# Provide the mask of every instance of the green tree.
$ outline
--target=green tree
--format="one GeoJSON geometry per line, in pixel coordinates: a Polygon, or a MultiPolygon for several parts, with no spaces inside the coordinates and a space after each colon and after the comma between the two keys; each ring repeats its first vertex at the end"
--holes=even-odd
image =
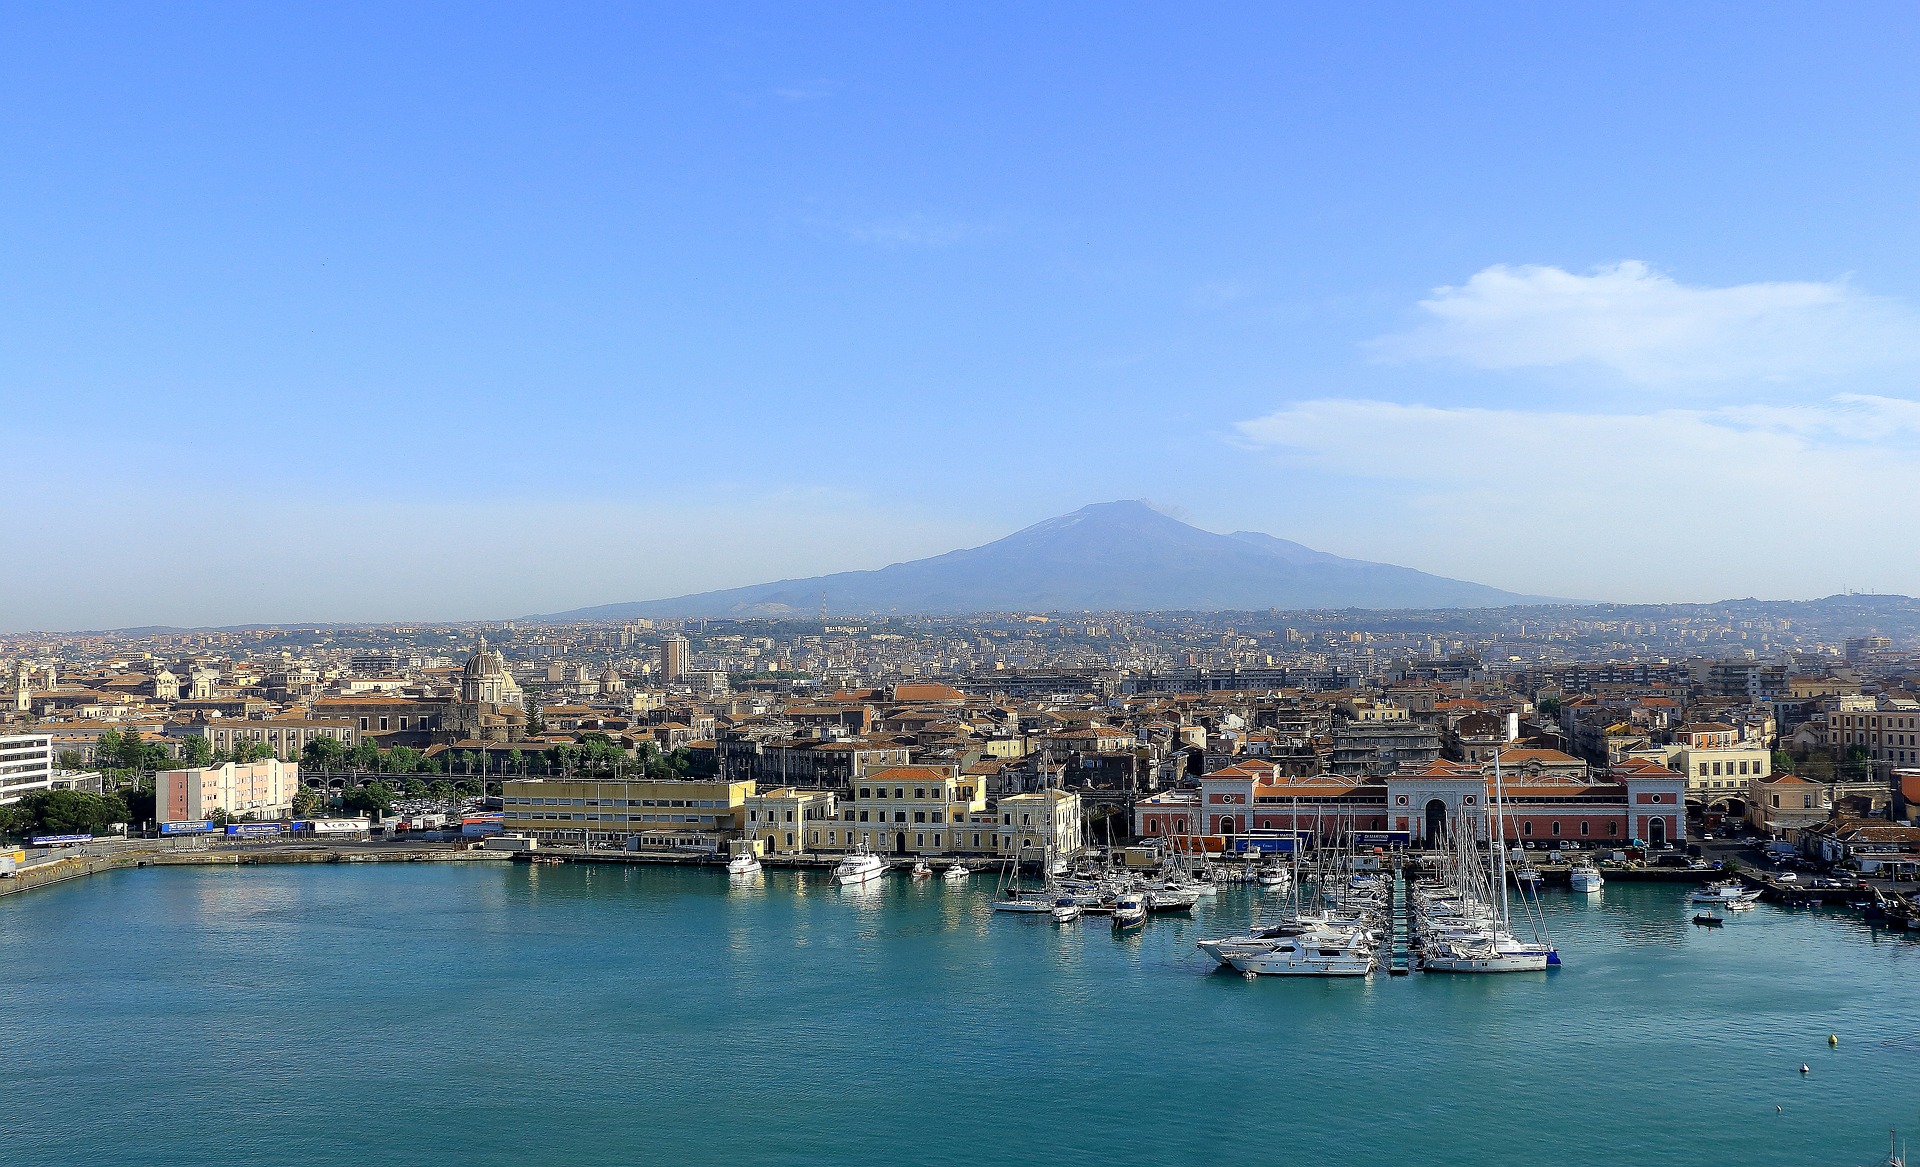
{"type": "Polygon", "coordinates": [[[1773,772],[1777,774],[1789,774],[1794,772],[1795,766],[1795,760],[1787,751],[1772,751],[1771,762],[1773,772]]]}
{"type": "Polygon", "coordinates": [[[332,771],[340,768],[348,752],[346,747],[338,740],[329,736],[312,738],[304,748],[302,754],[302,763],[322,771],[332,771]]]}
{"type": "Polygon", "coordinates": [[[1831,782],[1834,776],[1834,765],[1830,757],[1823,753],[1810,753],[1795,772],[1800,776],[1818,782],[1831,782]]]}
{"type": "Polygon", "coordinates": [[[128,822],[127,804],[117,795],[104,796],[73,790],[36,791],[22,798],[17,807],[32,819],[28,833],[57,835],[76,834],[104,834],[112,824],[128,822]]]}
{"type": "Polygon", "coordinates": [[[402,788],[408,798],[420,798],[425,797],[428,788],[426,783],[422,779],[410,776],[402,781],[402,788]]]}
{"type": "Polygon", "coordinates": [[[383,767],[389,773],[412,773],[420,770],[424,757],[418,750],[404,746],[396,746],[385,752],[383,767]]]}
{"type": "Polygon", "coordinates": [[[292,814],[298,818],[309,818],[320,808],[322,802],[320,795],[311,788],[303,787],[295,795],[292,801],[292,814]]]}
{"type": "Polygon", "coordinates": [[[509,750],[506,758],[508,769],[515,773],[525,773],[525,756],[519,748],[515,747],[509,750]]]}
{"type": "Polygon", "coordinates": [[[182,748],[182,762],[189,767],[204,767],[210,764],[213,758],[213,750],[211,744],[205,736],[197,734],[184,738],[182,748]]]}
{"type": "Polygon", "coordinates": [[[97,738],[94,754],[96,765],[103,769],[109,769],[117,765],[123,737],[117,730],[108,729],[97,738]]]}
{"type": "Polygon", "coordinates": [[[152,779],[148,778],[119,792],[125,803],[128,817],[125,821],[138,826],[154,821],[157,816],[156,794],[152,779]]]}
{"type": "Polygon", "coordinates": [[[362,738],[348,756],[352,766],[367,770],[376,770],[380,763],[380,752],[377,742],[370,738],[362,738]]]}
{"type": "Polygon", "coordinates": [[[1546,697],[1538,704],[1538,711],[1542,716],[1551,719],[1558,719],[1561,707],[1560,699],[1553,697],[1546,697]]]}
{"type": "Polygon", "coordinates": [[[371,782],[347,792],[341,799],[342,808],[351,813],[379,816],[391,813],[393,806],[393,793],[384,783],[371,782]]]}
{"type": "Polygon", "coordinates": [[[530,737],[538,737],[546,733],[546,727],[540,706],[537,702],[529,699],[526,705],[527,713],[525,727],[525,734],[530,737]]]}
{"type": "Polygon", "coordinates": [[[428,796],[438,801],[445,802],[451,801],[455,795],[453,785],[442,778],[433,782],[427,787],[428,796]]]}
{"type": "Polygon", "coordinates": [[[82,770],[85,766],[83,755],[79,751],[69,750],[58,753],[57,764],[60,769],[72,771],[82,770]]]}

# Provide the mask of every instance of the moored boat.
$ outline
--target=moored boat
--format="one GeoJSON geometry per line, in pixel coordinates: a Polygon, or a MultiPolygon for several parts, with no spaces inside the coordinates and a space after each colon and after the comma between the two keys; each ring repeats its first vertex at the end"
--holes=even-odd
{"type": "Polygon", "coordinates": [[[834,869],[834,880],[842,886],[862,884],[879,878],[885,872],[885,863],[878,857],[864,851],[846,855],[834,869]]]}
{"type": "Polygon", "coordinates": [[[727,865],[727,871],[730,876],[748,876],[761,873],[763,868],[757,857],[752,852],[745,852],[732,858],[727,865]]]}
{"type": "Polygon", "coordinates": [[[1604,879],[1599,869],[1589,862],[1581,862],[1572,868],[1570,875],[1572,891],[1579,893],[1588,893],[1601,891],[1604,885],[1604,879]]]}

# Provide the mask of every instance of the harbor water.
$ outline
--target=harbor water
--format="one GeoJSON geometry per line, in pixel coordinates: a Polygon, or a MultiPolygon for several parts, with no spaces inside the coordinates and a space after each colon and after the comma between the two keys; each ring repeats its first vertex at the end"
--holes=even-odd
{"type": "Polygon", "coordinates": [[[1761,907],[1713,930],[1692,926],[1683,887],[1611,885],[1593,897],[1548,890],[1543,902],[1565,966],[1545,974],[1251,980],[1214,970],[1194,940],[1239,931],[1270,894],[1238,887],[1119,937],[1098,917],[1068,926],[990,913],[991,877],[838,889],[822,875],[772,871],[743,883],[707,869],[452,864],[146,869],[94,877],[0,902],[0,1007],[9,1058],[0,1101],[0,1145],[12,1163],[141,1164],[834,1164],[1285,1163],[1858,1165],[1884,1158],[1889,1127],[1920,1131],[1920,941],[1835,915],[1761,907]]]}

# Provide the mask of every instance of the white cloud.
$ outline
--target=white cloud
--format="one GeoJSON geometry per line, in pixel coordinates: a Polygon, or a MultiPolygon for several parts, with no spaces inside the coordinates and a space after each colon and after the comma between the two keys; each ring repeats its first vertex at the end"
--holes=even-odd
{"type": "Polygon", "coordinates": [[[1920,494],[1920,401],[1852,394],[1792,407],[1739,406],[1613,414],[1440,407],[1347,399],[1302,401],[1235,427],[1243,443],[1275,453],[1287,468],[1309,472],[1331,500],[1345,490],[1359,494],[1373,548],[1411,549],[1423,567],[1524,591],[1605,599],[1700,600],[1747,594],[1810,596],[1856,586],[1911,591],[1920,574],[1920,545],[1892,534],[1906,500],[1920,494]]]}
{"type": "Polygon", "coordinates": [[[1638,386],[1680,389],[1759,383],[1828,382],[1844,375],[1920,364],[1920,317],[1901,303],[1865,294],[1846,282],[1770,282],[1721,287],[1688,286],[1635,260],[1577,275],[1555,267],[1494,265],[1474,274],[1464,285],[1438,288],[1418,305],[1427,321],[1410,332],[1375,340],[1372,351],[1387,360],[1449,360],[1484,369],[1583,367],[1605,369],[1638,386]]]}
{"type": "Polygon", "coordinates": [[[843,229],[845,236],[856,242],[886,247],[914,247],[943,248],[970,241],[992,234],[994,229],[988,225],[920,213],[915,213],[888,218],[848,224],[843,229]]]}

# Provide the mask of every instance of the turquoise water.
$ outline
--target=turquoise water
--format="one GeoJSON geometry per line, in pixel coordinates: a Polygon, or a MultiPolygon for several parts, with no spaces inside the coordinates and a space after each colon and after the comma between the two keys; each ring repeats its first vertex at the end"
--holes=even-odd
{"type": "Polygon", "coordinates": [[[1692,928],[1679,889],[1610,886],[1600,898],[1545,897],[1567,965],[1551,975],[1321,982],[1213,975],[1193,939],[1242,927],[1259,891],[1224,892],[1192,921],[1158,916],[1139,934],[990,915],[987,877],[962,890],[895,879],[861,892],[785,872],[733,891],[722,874],[696,870],[407,864],[127,871],[0,901],[0,1006],[9,1057],[0,1098],[0,1150],[8,1162],[64,1164],[739,1163],[1394,1163],[1867,1164],[1884,1155],[1887,1127],[1920,1129],[1920,943],[1833,917],[1761,909],[1717,932],[1692,928]]]}

